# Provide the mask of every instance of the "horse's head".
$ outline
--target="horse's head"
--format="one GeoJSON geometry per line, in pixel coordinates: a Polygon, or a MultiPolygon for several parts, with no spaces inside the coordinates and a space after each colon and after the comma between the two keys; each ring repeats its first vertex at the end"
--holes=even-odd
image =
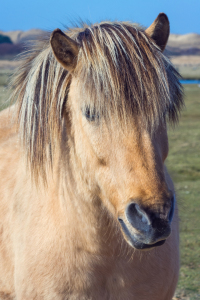
{"type": "Polygon", "coordinates": [[[71,159],[76,166],[77,176],[81,176],[93,196],[98,196],[120,225],[125,238],[129,244],[138,249],[150,248],[163,244],[166,238],[170,235],[175,203],[174,191],[166,174],[164,163],[168,153],[168,144],[166,122],[167,118],[176,119],[177,113],[182,103],[181,91],[176,72],[162,53],[166,45],[169,34],[169,23],[166,15],[160,14],[151,26],[145,31],[141,31],[127,23],[117,24],[103,23],[78,33],[75,38],[69,38],[59,30],[55,30],[51,37],[51,45],[56,58],[71,75],[71,82],[65,109],[68,126],[68,133],[71,150],[71,159]]]}

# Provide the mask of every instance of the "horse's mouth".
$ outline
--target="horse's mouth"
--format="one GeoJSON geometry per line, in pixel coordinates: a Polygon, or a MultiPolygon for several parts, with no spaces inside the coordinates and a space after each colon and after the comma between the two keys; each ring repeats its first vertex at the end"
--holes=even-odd
{"type": "Polygon", "coordinates": [[[139,250],[147,249],[151,249],[155,247],[163,245],[165,243],[166,239],[164,240],[162,240],[157,242],[153,244],[148,244],[142,243],[134,244],[134,247],[139,250]]]}
{"type": "Polygon", "coordinates": [[[163,245],[165,243],[166,239],[160,240],[154,243],[150,243],[148,244],[143,242],[138,238],[138,234],[136,235],[131,233],[130,231],[123,220],[121,218],[117,219],[119,220],[122,230],[124,234],[125,238],[130,246],[139,250],[151,249],[155,247],[163,245]]]}

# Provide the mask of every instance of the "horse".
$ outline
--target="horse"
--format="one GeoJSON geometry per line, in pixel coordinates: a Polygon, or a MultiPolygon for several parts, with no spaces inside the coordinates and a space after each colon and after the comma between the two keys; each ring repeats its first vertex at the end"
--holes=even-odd
{"type": "Polygon", "coordinates": [[[89,25],[84,23],[78,27],[66,29],[66,33],[57,29],[40,39],[22,57],[21,66],[17,69],[11,82],[12,92],[11,99],[14,103],[0,114],[0,176],[1,180],[0,205],[0,299],[21,300],[132,300],[172,300],[177,284],[179,271],[179,244],[178,211],[173,183],[164,164],[168,154],[167,124],[176,124],[183,104],[183,95],[178,73],[163,53],[169,36],[169,20],[162,12],[146,30],[130,22],[104,22],[89,25]]]}

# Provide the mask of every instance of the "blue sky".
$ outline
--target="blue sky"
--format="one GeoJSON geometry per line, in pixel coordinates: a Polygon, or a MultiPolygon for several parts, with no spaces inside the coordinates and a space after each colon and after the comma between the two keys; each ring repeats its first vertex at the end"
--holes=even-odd
{"type": "Polygon", "coordinates": [[[71,21],[75,21],[79,19],[88,20],[92,22],[98,22],[105,19],[114,20],[127,20],[137,22],[145,26],[149,26],[160,12],[165,12],[169,18],[171,26],[171,33],[176,33],[181,34],[193,32],[200,33],[200,0],[122,0],[102,0],[98,1],[94,0],[6,0],[2,0],[0,6],[0,30],[6,31],[13,30],[27,30],[33,28],[39,28],[47,30],[52,30],[56,28],[63,28],[63,24],[69,25],[71,21]]]}

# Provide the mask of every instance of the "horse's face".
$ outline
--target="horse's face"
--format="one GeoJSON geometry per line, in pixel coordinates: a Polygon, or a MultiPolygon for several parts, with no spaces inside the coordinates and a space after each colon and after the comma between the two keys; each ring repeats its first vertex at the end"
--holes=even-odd
{"type": "Polygon", "coordinates": [[[125,238],[134,247],[140,249],[150,248],[163,243],[170,233],[170,224],[172,220],[174,207],[174,196],[167,184],[165,176],[164,163],[168,153],[168,144],[166,126],[163,124],[158,127],[152,135],[138,116],[131,120],[122,128],[115,120],[114,115],[110,121],[109,126],[105,121],[104,117],[97,112],[91,114],[88,109],[83,109],[84,97],[78,87],[78,81],[73,79],[71,85],[67,104],[70,116],[71,128],[70,133],[72,144],[69,146],[74,148],[73,155],[73,159],[77,167],[77,171],[82,173],[84,179],[92,193],[99,196],[107,208],[116,218],[120,225],[125,238]]]}
{"type": "MultiPolygon", "coordinates": [[[[152,134],[144,124],[142,118],[137,115],[127,119],[126,126],[117,122],[114,114],[110,116],[109,122],[105,121],[104,115],[97,111],[90,111],[88,106],[84,104],[90,102],[81,88],[79,77],[73,76],[73,70],[76,66],[77,60],[77,54],[79,50],[79,44],[64,35],[58,29],[52,34],[51,43],[53,51],[57,59],[67,70],[72,71],[72,79],[66,107],[68,122],[67,126],[71,153],[71,160],[77,173],[79,184],[82,180],[83,185],[89,190],[93,197],[98,196],[107,208],[114,216],[123,233],[125,238],[130,245],[138,249],[142,249],[151,248],[162,244],[169,235],[171,230],[170,226],[173,216],[175,198],[168,184],[165,172],[164,162],[168,153],[168,145],[166,127],[165,123],[159,124],[152,134]]],[[[169,25],[167,17],[163,14],[160,14],[153,24],[145,32],[151,36],[163,51],[166,44],[169,33],[169,25]]]]}

